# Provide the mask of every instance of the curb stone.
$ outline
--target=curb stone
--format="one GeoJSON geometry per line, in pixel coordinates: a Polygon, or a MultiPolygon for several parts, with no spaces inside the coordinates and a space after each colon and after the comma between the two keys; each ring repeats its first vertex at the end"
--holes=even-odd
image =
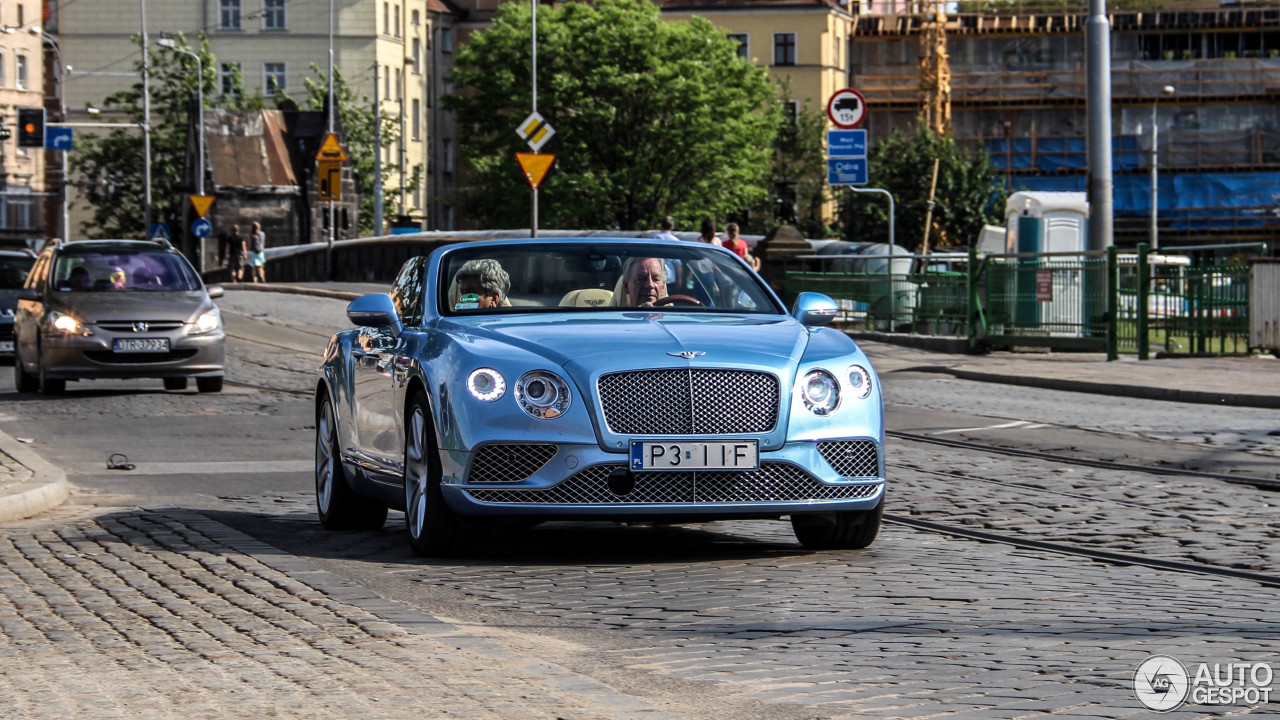
{"type": "Polygon", "coordinates": [[[6,433],[0,432],[0,450],[19,464],[31,471],[32,475],[29,479],[15,483],[0,494],[0,522],[15,521],[31,517],[59,506],[69,497],[70,487],[64,472],[48,462],[6,433]]]}

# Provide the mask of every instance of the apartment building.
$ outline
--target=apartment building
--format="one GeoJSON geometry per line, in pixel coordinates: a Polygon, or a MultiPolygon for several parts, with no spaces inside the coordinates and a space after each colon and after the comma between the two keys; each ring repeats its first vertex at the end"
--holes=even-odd
{"type": "Polygon", "coordinates": [[[45,72],[41,18],[41,4],[35,0],[20,2],[5,0],[0,3],[0,125],[8,136],[0,139],[0,248],[39,247],[45,237],[45,209],[59,207],[57,192],[50,192],[45,180],[46,152],[39,148],[20,147],[17,117],[19,108],[43,108],[46,100],[45,72]]]}
{"type": "MultiPolygon", "coordinates": [[[[1186,0],[1141,10],[1111,10],[1111,76],[1115,229],[1117,244],[1132,245],[1150,237],[1152,163],[1157,160],[1158,231],[1161,245],[1275,238],[1280,225],[1280,94],[1280,2],[1223,3],[1186,0]]],[[[946,29],[951,75],[952,128],[958,142],[987,153],[1011,189],[1084,191],[1086,169],[1085,38],[1086,2],[1011,3],[1006,10],[950,13],[946,29]]],[[[915,122],[919,106],[918,56],[926,3],[877,2],[857,20],[850,66],[852,82],[867,97],[870,113],[866,124],[873,139],[915,122]]]]}
{"type": "MultiPolygon", "coordinates": [[[[201,31],[207,35],[218,64],[219,92],[232,92],[232,72],[239,69],[245,92],[270,98],[283,93],[295,99],[306,98],[305,78],[317,79],[313,65],[323,73],[330,64],[330,16],[325,8],[299,5],[282,0],[143,0],[79,0],[63,4],[50,22],[59,36],[64,62],[75,68],[68,74],[65,99],[72,122],[88,120],[87,108],[100,107],[104,98],[139,81],[135,68],[140,58],[139,48],[131,39],[140,32],[144,6],[147,32],[154,48],[157,38],[181,35],[193,44],[201,31]]],[[[386,219],[405,215],[421,226],[431,221],[427,198],[432,154],[430,113],[441,82],[431,63],[441,24],[451,23],[452,10],[445,0],[333,0],[332,54],[334,64],[358,98],[376,99],[383,113],[392,118],[400,131],[400,141],[383,143],[382,162],[392,168],[384,177],[386,219]]]]}

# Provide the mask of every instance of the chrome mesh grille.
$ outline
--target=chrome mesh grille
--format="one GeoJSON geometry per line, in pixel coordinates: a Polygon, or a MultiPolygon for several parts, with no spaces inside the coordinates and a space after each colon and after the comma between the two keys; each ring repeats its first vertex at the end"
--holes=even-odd
{"type": "Polygon", "coordinates": [[[557,450],[555,444],[493,444],[483,446],[477,449],[468,475],[468,481],[474,483],[505,482],[517,482],[528,478],[538,471],[555,456],[557,450]]]}
{"type": "Polygon", "coordinates": [[[851,478],[858,477],[878,477],[878,455],[875,442],[870,440],[850,440],[846,441],[824,441],[818,443],[818,451],[822,456],[841,477],[851,478]]]}
{"type": "Polygon", "coordinates": [[[582,505],[616,505],[639,504],[788,502],[800,501],[871,498],[879,491],[881,484],[826,485],[793,464],[766,462],[756,471],[714,472],[646,472],[634,474],[635,487],[627,494],[616,494],[609,489],[609,474],[616,469],[625,469],[625,465],[598,465],[586,468],[554,487],[542,489],[472,489],[467,491],[476,501],[505,504],[582,505]]]}
{"type": "Polygon", "coordinates": [[[779,384],[776,377],[767,373],[737,370],[689,368],[624,372],[601,376],[597,386],[607,426],[614,434],[633,435],[715,435],[768,432],[775,427],[779,408],[779,384]]]}
{"type": "Polygon", "coordinates": [[[109,320],[111,321],[98,321],[97,326],[101,329],[113,332],[162,332],[175,330],[181,328],[183,323],[179,321],[137,321],[146,324],[146,330],[137,330],[134,326],[135,321],[109,320]]]}

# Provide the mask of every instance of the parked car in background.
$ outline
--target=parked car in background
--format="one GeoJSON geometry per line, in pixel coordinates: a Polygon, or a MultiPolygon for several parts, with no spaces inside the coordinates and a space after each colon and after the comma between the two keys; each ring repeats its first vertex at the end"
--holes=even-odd
{"type": "Polygon", "coordinates": [[[14,345],[13,324],[18,292],[23,286],[35,259],[35,254],[28,251],[0,251],[0,358],[12,357],[14,353],[14,345]]]}
{"type": "Polygon", "coordinates": [[[206,287],[184,256],[164,241],[96,240],[52,244],[41,253],[19,294],[15,321],[15,385],[20,392],[62,393],[68,380],[96,378],[162,378],[166,389],[181,390],[195,377],[200,392],[220,392],[224,377],[225,339],[220,313],[212,299],[222,295],[221,286],[206,287]]]}
{"type": "Polygon", "coordinates": [[[425,557],[467,552],[473,529],[489,520],[597,519],[690,522],[727,519],[788,517],[798,540],[809,548],[864,548],[873,542],[880,526],[884,498],[883,407],[877,378],[866,356],[846,334],[826,327],[838,310],[834,300],[803,292],[790,313],[745,262],[724,248],[682,242],[606,239],[541,239],[475,242],[447,247],[408,261],[388,293],[363,296],[347,307],[354,328],[335,334],[327,347],[316,385],[316,487],[319,518],[328,529],[379,527],[391,508],[405,510],[410,545],[425,557]]]}

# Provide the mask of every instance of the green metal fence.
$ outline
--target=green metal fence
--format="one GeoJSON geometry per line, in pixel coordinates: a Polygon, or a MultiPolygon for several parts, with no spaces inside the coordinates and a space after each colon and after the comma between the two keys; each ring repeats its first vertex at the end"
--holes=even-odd
{"type": "MultiPolygon", "coordinates": [[[[1206,248],[1171,248],[1158,255],[1140,244],[1138,253],[1119,253],[1115,248],[1097,252],[998,254],[897,255],[889,258],[860,256],[803,256],[789,261],[784,272],[784,295],[811,290],[829,295],[841,304],[840,321],[846,328],[967,337],[972,350],[1032,346],[1105,352],[1113,359],[1122,351],[1147,359],[1151,352],[1228,354],[1248,351],[1248,265],[1240,263],[1238,251],[1226,259],[1206,256],[1206,248]]],[[[1219,246],[1223,248],[1266,252],[1266,245],[1219,246]]]]}

